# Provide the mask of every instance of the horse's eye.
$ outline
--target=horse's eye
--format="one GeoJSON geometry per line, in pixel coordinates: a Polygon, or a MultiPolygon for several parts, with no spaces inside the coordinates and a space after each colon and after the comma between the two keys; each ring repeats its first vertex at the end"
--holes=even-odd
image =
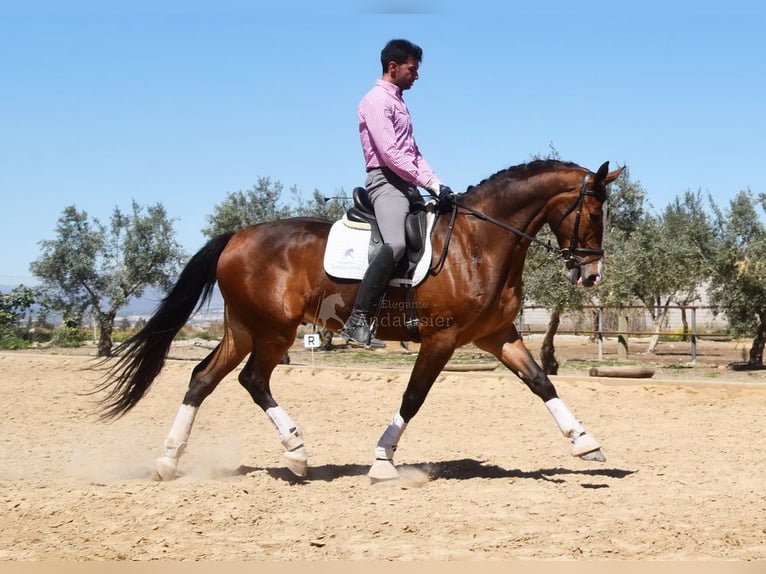
{"type": "Polygon", "coordinates": [[[595,223],[601,220],[603,216],[600,214],[593,213],[589,213],[589,217],[590,221],[595,223]]]}

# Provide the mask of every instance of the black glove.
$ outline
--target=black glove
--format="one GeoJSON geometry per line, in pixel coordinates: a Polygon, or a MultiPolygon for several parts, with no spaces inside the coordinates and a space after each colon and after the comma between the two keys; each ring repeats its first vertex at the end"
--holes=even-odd
{"type": "Polygon", "coordinates": [[[440,213],[446,213],[450,211],[452,207],[452,203],[454,199],[454,194],[450,187],[445,185],[440,185],[438,197],[438,209],[440,213]]]}

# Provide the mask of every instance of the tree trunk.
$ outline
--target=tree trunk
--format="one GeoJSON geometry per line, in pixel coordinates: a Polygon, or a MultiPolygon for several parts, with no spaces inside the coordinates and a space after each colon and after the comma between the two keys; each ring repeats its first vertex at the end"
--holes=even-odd
{"type": "Polygon", "coordinates": [[[552,310],[550,320],[548,326],[541,348],[540,355],[543,371],[548,375],[557,375],[559,364],[555,357],[554,338],[560,323],[560,310],[552,310]]]}
{"type": "Polygon", "coordinates": [[[680,310],[681,311],[682,333],[682,342],[689,342],[689,327],[686,309],[683,305],[680,310]]]}
{"type": "Polygon", "coordinates": [[[112,335],[114,327],[114,323],[116,312],[111,312],[109,313],[99,314],[98,318],[100,331],[99,340],[97,346],[97,356],[102,357],[110,357],[112,353],[113,342],[112,341],[112,335]]]}
{"type": "Polygon", "coordinates": [[[653,321],[653,333],[649,340],[649,344],[647,349],[647,353],[655,353],[657,345],[658,345],[663,323],[665,322],[668,312],[668,307],[666,303],[653,321]]]}
{"type": "Polygon", "coordinates": [[[764,346],[766,343],[766,324],[762,319],[759,324],[758,328],[749,353],[749,359],[748,364],[754,366],[763,367],[763,360],[764,346]]]}

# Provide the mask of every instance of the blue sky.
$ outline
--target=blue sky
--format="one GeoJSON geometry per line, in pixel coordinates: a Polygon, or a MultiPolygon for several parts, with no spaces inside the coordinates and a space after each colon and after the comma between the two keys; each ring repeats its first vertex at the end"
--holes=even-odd
{"type": "Polygon", "coordinates": [[[127,212],[133,199],[143,206],[161,202],[175,223],[179,241],[190,254],[202,246],[206,218],[228,193],[252,188],[260,176],[281,182],[287,190],[295,185],[307,199],[317,189],[327,196],[363,184],[364,175],[355,114],[357,102],[380,75],[379,51],[389,38],[406,37],[425,49],[419,82],[406,95],[420,148],[442,180],[459,192],[494,172],[556,148],[562,157],[594,170],[604,161],[629,167],[631,179],[642,183],[656,211],[688,189],[712,194],[721,206],[742,189],[766,193],[766,8],[698,3],[622,8],[606,2],[563,3],[517,9],[513,2],[397,1],[296,2],[267,9],[246,2],[41,2],[5,2],[0,9],[0,193],[3,199],[0,214],[0,285],[34,284],[28,265],[40,255],[39,240],[55,238],[56,221],[68,204],[106,222],[115,206],[127,212]]]}

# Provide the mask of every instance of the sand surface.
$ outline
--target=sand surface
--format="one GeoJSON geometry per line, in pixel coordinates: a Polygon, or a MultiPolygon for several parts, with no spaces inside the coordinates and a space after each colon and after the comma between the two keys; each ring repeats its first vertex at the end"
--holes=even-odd
{"type": "Polygon", "coordinates": [[[591,463],[576,459],[543,404],[509,372],[444,372],[403,437],[397,457],[402,477],[398,482],[372,485],[366,475],[376,441],[396,410],[408,376],[408,369],[318,364],[299,354],[290,366],[279,366],[271,383],[276,398],[304,430],[311,465],[307,480],[297,483],[285,468],[275,430],[231,374],[201,408],[177,481],[151,482],[152,465],[177,410],[195,362],[180,357],[170,359],[151,391],[131,413],[110,424],[97,419],[93,397],[83,395],[97,380],[90,355],[38,352],[0,352],[2,397],[0,409],[0,560],[330,560],[665,559],[674,560],[766,559],[766,385],[761,374],[693,378],[688,371],[669,379],[597,379],[574,373],[552,378],[561,396],[603,446],[606,463],[591,463]]]}

